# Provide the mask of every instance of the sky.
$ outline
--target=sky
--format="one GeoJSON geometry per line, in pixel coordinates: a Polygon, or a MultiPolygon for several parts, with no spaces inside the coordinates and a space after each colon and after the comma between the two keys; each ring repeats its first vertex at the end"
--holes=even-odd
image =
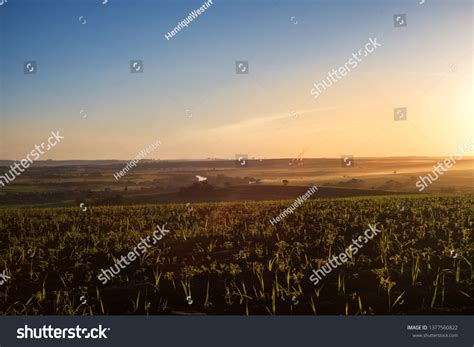
{"type": "Polygon", "coordinates": [[[209,8],[169,40],[164,37],[192,11],[202,6],[206,0],[6,0],[0,0],[0,78],[0,159],[22,159],[38,144],[46,140],[52,131],[58,131],[65,139],[41,158],[58,160],[129,159],[158,139],[163,144],[148,158],[173,159],[234,158],[237,153],[256,158],[294,158],[305,149],[305,157],[338,157],[351,154],[356,157],[407,156],[447,156],[473,136],[473,6],[470,0],[312,0],[215,0],[209,8]],[[325,90],[316,98],[310,94],[313,85],[327,78],[327,73],[343,65],[372,38],[382,45],[360,61],[350,72],[325,90]],[[130,73],[130,60],[143,60],[143,73],[130,73]],[[407,120],[394,121],[394,108],[407,108],[407,120]],[[394,14],[406,14],[406,27],[394,27],[394,14]],[[248,74],[236,74],[236,61],[248,61],[248,74]],[[24,64],[28,61],[36,61],[36,74],[24,74],[24,64]]]}

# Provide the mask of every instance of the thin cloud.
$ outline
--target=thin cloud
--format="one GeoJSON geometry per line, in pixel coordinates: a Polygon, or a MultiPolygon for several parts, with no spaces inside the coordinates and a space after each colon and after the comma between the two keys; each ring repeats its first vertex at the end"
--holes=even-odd
{"type": "Polygon", "coordinates": [[[243,129],[250,128],[254,129],[263,126],[275,125],[279,125],[283,122],[287,121],[294,118],[314,113],[336,110],[339,107],[327,107],[325,108],[318,108],[297,110],[288,112],[282,113],[273,114],[260,117],[255,117],[248,119],[243,120],[233,123],[209,129],[209,131],[216,132],[241,131],[243,129]]]}

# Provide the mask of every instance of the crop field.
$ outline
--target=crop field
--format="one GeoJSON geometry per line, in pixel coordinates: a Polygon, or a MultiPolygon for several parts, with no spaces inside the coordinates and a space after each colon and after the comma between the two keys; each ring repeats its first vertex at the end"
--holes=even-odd
{"type": "Polygon", "coordinates": [[[5,269],[8,277],[0,287],[0,313],[10,315],[105,315],[109,314],[220,315],[289,315],[474,314],[474,275],[472,267],[474,250],[474,195],[450,195],[446,196],[392,197],[309,200],[274,226],[269,221],[280,214],[293,200],[279,201],[91,207],[87,209],[69,208],[34,209],[0,209],[0,273],[5,269]],[[341,253],[370,223],[375,223],[381,231],[346,262],[329,273],[315,285],[308,279],[311,273],[325,264],[331,256],[341,253]],[[158,224],[170,231],[104,285],[98,277],[102,270],[112,267],[119,258],[133,250],[142,238],[152,234],[158,224]]]}

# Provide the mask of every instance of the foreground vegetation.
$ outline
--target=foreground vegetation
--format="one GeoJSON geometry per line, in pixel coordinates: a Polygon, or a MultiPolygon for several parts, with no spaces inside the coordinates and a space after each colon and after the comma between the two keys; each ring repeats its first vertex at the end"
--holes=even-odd
{"type": "Polygon", "coordinates": [[[474,224],[473,195],[445,197],[311,200],[306,202],[295,212],[276,225],[271,225],[271,220],[293,201],[112,207],[45,209],[0,209],[0,272],[7,268],[10,279],[0,286],[0,313],[5,314],[63,314],[67,315],[134,314],[333,314],[359,315],[374,314],[474,314],[473,236],[474,224]],[[328,258],[341,252],[367,228],[368,223],[376,223],[383,232],[368,243],[349,261],[326,276],[315,287],[308,279],[312,270],[324,265],[328,258]],[[109,268],[116,260],[130,251],[158,225],[166,224],[169,233],[105,285],[96,278],[102,269],[109,268]]]}

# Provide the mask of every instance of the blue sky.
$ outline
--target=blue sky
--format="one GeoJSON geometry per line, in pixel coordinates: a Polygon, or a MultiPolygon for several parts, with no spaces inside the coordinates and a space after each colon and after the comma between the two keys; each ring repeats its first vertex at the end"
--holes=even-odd
{"type": "Polygon", "coordinates": [[[110,0],[104,5],[98,0],[8,0],[0,9],[0,78],[0,159],[21,158],[53,130],[60,130],[67,139],[47,157],[55,159],[128,159],[157,139],[164,143],[155,157],[180,158],[233,157],[236,152],[258,157],[287,157],[309,146],[308,156],[339,156],[340,152],[368,156],[411,155],[441,155],[452,152],[472,131],[472,3],[466,0],[440,1],[429,0],[386,1],[327,0],[323,1],[214,1],[210,8],[168,41],[163,37],[193,10],[198,8],[206,1],[110,0]],[[315,102],[308,93],[314,83],[323,79],[328,71],[341,65],[373,36],[379,38],[384,45],[380,50],[364,60],[357,69],[330,89],[315,102]],[[411,113],[407,124],[394,124],[391,113],[397,106],[407,106],[411,113]],[[235,75],[235,60],[249,60],[250,75],[235,75]],[[408,13],[407,28],[394,28],[392,18],[395,13],[408,13]],[[129,60],[144,60],[144,74],[130,74],[129,60]],[[23,75],[23,61],[37,61],[38,71],[33,75],[23,75]],[[387,134],[377,138],[376,133],[381,126],[387,134]],[[300,117],[285,119],[292,112],[300,112],[300,117]],[[402,146],[395,140],[401,136],[407,139],[402,146]],[[433,108],[440,112],[433,125],[433,108]],[[446,111],[450,113],[451,119],[442,118],[446,111]],[[436,106],[442,94],[445,102],[436,106]],[[455,73],[449,70],[451,64],[456,65],[455,73]]]}

